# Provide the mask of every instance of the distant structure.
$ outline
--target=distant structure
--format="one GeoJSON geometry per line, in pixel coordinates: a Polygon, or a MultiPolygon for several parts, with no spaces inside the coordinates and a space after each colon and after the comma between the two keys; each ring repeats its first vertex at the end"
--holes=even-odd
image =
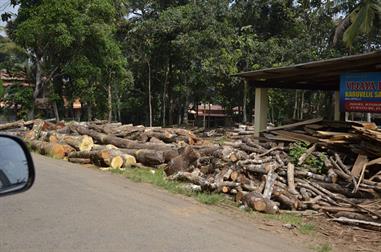
{"type": "Polygon", "coordinates": [[[20,86],[26,87],[30,87],[35,86],[29,82],[28,81],[25,73],[10,74],[9,72],[3,69],[4,70],[0,70],[0,79],[1,79],[3,83],[3,87],[7,88],[8,87],[17,85],[20,86]]]}
{"type": "MultiPolygon", "coordinates": [[[[33,87],[34,85],[27,80],[26,75],[25,73],[21,72],[14,74],[9,73],[7,70],[2,69],[1,71],[0,69],[0,78],[2,82],[3,88],[4,86],[5,91],[10,87],[16,86],[25,87],[33,87]]],[[[14,104],[7,104],[3,101],[0,98],[0,108],[4,108],[8,107],[9,108],[14,108],[14,104]]]]}
{"type": "Polygon", "coordinates": [[[212,127],[227,126],[231,126],[235,122],[239,122],[242,116],[242,107],[234,107],[230,112],[221,105],[217,104],[206,104],[202,103],[195,106],[191,104],[188,109],[188,114],[189,122],[193,123],[196,126],[211,128],[212,127]]]}
{"type": "MultiPolygon", "coordinates": [[[[0,78],[5,91],[5,97],[7,96],[7,92],[9,88],[17,86],[24,88],[34,88],[35,84],[29,81],[25,72],[10,73],[10,72],[4,69],[0,71],[0,78]]],[[[35,100],[35,109],[40,110],[46,116],[53,117],[53,105],[49,97],[49,89],[45,87],[35,100]]],[[[81,115],[82,104],[79,98],[75,98],[73,102],[69,103],[69,97],[63,96],[64,105],[66,114],[68,114],[65,116],[69,118],[68,111],[72,111],[72,115],[70,117],[74,119],[79,120],[81,115]]],[[[8,104],[0,98],[0,109],[8,109],[10,111],[15,111],[21,108],[21,105],[17,104],[8,104]]],[[[12,115],[12,112],[11,112],[10,119],[14,119],[15,115],[12,115]]]]}

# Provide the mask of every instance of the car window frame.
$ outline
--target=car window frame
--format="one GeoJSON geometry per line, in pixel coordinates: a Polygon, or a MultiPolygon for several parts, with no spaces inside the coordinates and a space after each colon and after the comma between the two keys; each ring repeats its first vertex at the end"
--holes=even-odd
{"type": "Polygon", "coordinates": [[[3,193],[0,193],[0,197],[8,196],[10,195],[24,192],[30,189],[34,183],[35,179],[35,168],[33,160],[30,152],[26,144],[22,139],[18,137],[5,134],[0,134],[0,139],[1,137],[6,138],[8,138],[16,142],[20,146],[24,153],[27,161],[28,169],[28,179],[25,185],[21,188],[14,191],[7,192],[3,193]]]}

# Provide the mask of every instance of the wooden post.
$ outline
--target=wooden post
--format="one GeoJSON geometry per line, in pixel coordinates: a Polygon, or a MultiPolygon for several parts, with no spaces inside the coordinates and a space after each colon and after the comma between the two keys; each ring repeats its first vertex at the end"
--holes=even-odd
{"type": "Polygon", "coordinates": [[[349,115],[350,113],[349,112],[345,112],[345,121],[349,121],[349,115]]]}
{"type": "Polygon", "coordinates": [[[247,80],[244,81],[243,98],[243,123],[247,123],[247,99],[248,85],[247,80]]]}
{"type": "Polygon", "coordinates": [[[338,90],[337,90],[335,91],[334,92],[334,120],[336,121],[340,121],[340,94],[338,90]]]}
{"type": "Polygon", "coordinates": [[[365,114],[367,115],[367,122],[372,122],[372,114],[370,113],[365,114]]]}
{"type": "Polygon", "coordinates": [[[267,126],[268,103],[268,93],[266,88],[256,88],[255,91],[255,136],[257,137],[259,136],[261,131],[265,130],[267,126]]]}

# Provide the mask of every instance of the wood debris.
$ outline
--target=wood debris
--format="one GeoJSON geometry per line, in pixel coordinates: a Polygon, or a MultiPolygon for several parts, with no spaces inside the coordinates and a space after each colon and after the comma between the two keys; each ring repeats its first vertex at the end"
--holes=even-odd
{"type": "MultiPolygon", "coordinates": [[[[103,122],[63,122],[55,123],[38,120],[30,122],[19,121],[12,123],[0,125],[0,129],[9,134],[18,135],[30,143],[31,147],[40,153],[58,158],[66,158],[71,162],[83,164],[91,163],[100,167],[123,168],[146,165],[152,167],[164,165],[168,180],[180,180],[187,183],[187,188],[197,188],[197,191],[216,192],[222,193],[236,201],[260,212],[275,213],[282,211],[303,211],[310,210],[323,212],[334,221],[380,231],[381,219],[381,133],[374,124],[363,124],[355,122],[328,122],[320,118],[269,129],[259,138],[252,137],[253,127],[240,127],[236,130],[217,129],[213,131],[207,131],[208,137],[215,135],[224,137],[224,141],[218,141],[214,145],[211,140],[205,141],[190,131],[184,129],[137,126],[103,122]]],[[[203,131],[197,131],[202,135],[203,131]]]]}

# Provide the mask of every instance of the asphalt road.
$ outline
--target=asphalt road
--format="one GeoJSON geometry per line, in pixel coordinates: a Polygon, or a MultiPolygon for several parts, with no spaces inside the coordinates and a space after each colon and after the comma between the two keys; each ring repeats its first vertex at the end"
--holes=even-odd
{"type": "Polygon", "coordinates": [[[12,196],[0,198],[0,251],[39,251],[151,251],[253,251],[307,251],[290,240],[285,240],[272,233],[258,229],[246,218],[228,216],[212,208],[196,203],[192,200],[163,191],[150,185],[131,182],[122,177],[62,161],[34,155],[37,177],[35,184],[30,191],[12,196]]]}

